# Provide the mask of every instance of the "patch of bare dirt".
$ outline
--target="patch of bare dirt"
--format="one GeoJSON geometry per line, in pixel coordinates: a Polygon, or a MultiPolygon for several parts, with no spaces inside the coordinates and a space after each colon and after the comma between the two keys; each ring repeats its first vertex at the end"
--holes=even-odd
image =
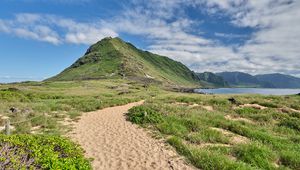
{"type": "Polygon", "coordinates": [[[214,110],[212,106],[201,106],[202,108],[208,111],[213,111],[214,110]]]}
{"type": "Polygon", "coordinates": [[[42,126],[34,126],[36,127],[32,127],[31,130],[31,134],[39,134],[40,132],[39,131],[41,130],[42,126]]]}
{"type": "Polygon", "coordinates": [[[249,107],[252,108],[262,110],[266,109],[269,107],[262,106],[258,104],[245,104],[243,105],[239,105],[238,109],[239,108],[249,107]]]}
{"type": "Polygon", "coordinates": [[[173,104],[177,105],[186,106],[193,108],[194,107],[201,107],[206,110],[209,111],[213,111],[214,110],[212,106],[198,105],[200,104],[195,103],[191,104],[180,102],[176,102],[173,104]]]}
{"type": "Polygon", "coordinates": [[[252,124],[255,124],[255,122],[249,119],[240,117],[236,117],[231,115],[227,115],[226,114],[225,119],[235,121],[241,121],[252,124]]]}
{"type": "Polygon", "coordinates": [[[280,112],[287,113],[292,113],[290,112],[300,113],[300,110],[298,110],[291,108],[280,108],[278,109],[280,112]]]}

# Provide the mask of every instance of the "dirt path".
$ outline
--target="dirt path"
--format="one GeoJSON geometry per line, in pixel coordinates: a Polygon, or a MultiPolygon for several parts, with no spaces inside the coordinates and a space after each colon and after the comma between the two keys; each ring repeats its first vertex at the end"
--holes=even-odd
{"type": "Polygon", "coordinates": [[[154,139],[146,132],[142,129],[125,120],[124,114],[132,107],[142,104],[144,102],[140,102],[132,103],[127,105],[108,108],[94,112],[86,113],[82,116],[78,123],[75,124],[75,128],[69,136],[81,145],[85,149],[87,158],[88,157],[94,158],[93,164],[93,168],[97,170],[117,170],[128,169],[132,170],[139,169],[137,170],[152,169],[179,169],[177,170],[194,169],[185,164],[185,163],[173,150],[167,149],[163,142],[154,139]]]}

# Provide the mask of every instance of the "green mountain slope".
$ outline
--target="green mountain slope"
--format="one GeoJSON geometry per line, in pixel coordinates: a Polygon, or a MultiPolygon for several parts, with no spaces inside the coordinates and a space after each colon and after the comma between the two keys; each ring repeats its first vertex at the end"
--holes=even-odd
{"type": "Polygon", "coordinates": [[[228,84],[222,77],[215,74],[211,72],[205,72],[203,73],[196,73],[198,76],[200,80],[207,82],[211,84],[213,85],[211,86],[220,87],[226,87],[230,86],[228,84]]]}
{"type": "Polygon", "coordinates": [[[165,84],[169,84],[189,86],[200,86],[200,81],[197,75],[181,63],[173,60],[167,57],[162,56],[150,53],[150,52],[139,50],[131,44],[125,42],[119,38],[106,38],[91,46],[84,55],[84,56],[77,60],[76,62],[59,74],[47,80],[50,81],[61,81],[82,80],[95,79],[118,78],[126,78],[145,82],[157,82],[165,84]]]}

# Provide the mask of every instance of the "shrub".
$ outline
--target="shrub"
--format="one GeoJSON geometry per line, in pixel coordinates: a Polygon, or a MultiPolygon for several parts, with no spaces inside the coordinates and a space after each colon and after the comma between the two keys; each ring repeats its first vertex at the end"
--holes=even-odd
{"type": "Polygon", "coordinates": [[[129,120],[134,123],[138,124],[151,123],[158,123],[162,121],[162,115],[155,110],[146,106],[138,106],[130,109],[127,115],[129,120]]]}
{"type": "Polygon", "coordinates": [[[1,168],[8,169],[54,169],[52,170],[61,169],[74,169],[87,170],[91,169],[90,162],[84,158],[83,154],[83,150],[77,145],[65,138],[60,137],[56,136],[32,135],[12,135],[10,136],[0,135],[0,145],[3,151],[0,157],[0,164],[1,168]],[[3,163],[6,162],[6,164],[3,163]]]}

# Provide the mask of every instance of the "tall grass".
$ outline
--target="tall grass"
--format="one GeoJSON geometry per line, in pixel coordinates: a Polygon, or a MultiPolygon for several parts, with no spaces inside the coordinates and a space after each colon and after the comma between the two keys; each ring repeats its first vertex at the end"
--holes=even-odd
{"type": "Polygon", "coordinates": [[[195,166],[201,169],[300,169],[299,163],[300,144],[299,117],[293,112],[281,112],[280,108],[291,108],[289,103],[297,103],[299,100],[298,96],[287,96],[289,97],[275,96],[241,95],[235,96],[222,95],[218,96],[212,95],[205,95],[168,93],[147,101],[144,105],[131,109],[128,114],[129,120],[140,120],[138,121],[132,121],[159,133],[166,138],[167,142],[175,148],[179,153],[183,155],[195,166]],[[247,107],[241,107],[238,105],[256,103],[268,108],[262,109],[247,107]],[[238,104],[231,104],[227,99],[232,97],[236,98],[238,104]],[[156,121],[147,121],[152,114],[157,118],[156,121]],[[201,106],[212,106],[213,110],[206,110],[201,106]],[[228,116],[235,117],[241,119],[229,119],[228,116]],[[150,114],[143,114],[147,110],[150,114]]]}

